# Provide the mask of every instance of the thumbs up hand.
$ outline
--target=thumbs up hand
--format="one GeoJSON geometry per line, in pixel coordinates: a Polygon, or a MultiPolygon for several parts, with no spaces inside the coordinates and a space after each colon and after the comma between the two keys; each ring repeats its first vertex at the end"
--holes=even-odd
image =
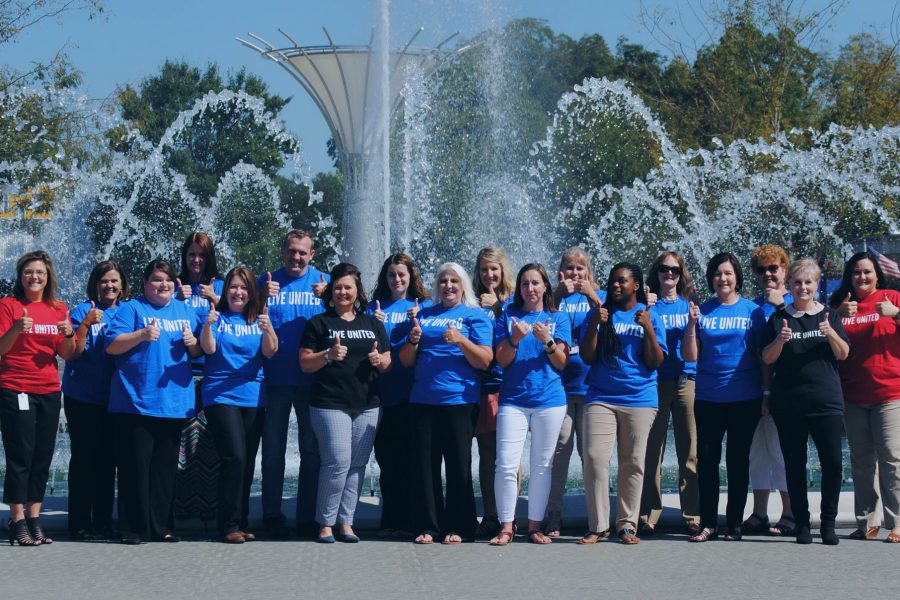
{"type": "Polygon", "coordinates": [[[577,285],[576,281],[573,279],[567,279],[561,270],[558,274],[559,283],[558,288],[559,294],[563,297],[569,296],[576,291],[577,285]]]}
{"type": "Polygon", "coordinates": [[[207,315],[206,324],[211,326],[217,322],[220,316],[218,312],[214,303],[210,300],[210,307],[209,311],[207,315]]]}
{"type": "Polygon", "coordinates": [[[530,333],[532,329],[530,325],[523,320],[518,320],[511,316],[511,337],[513,345],[518,345],[519,342],[530,333]]]}
{"type": "Polygon", "coordinates": [[[642,325],[643,330],[652,329],[652,322],[650,316],[649,310],[639,309],[641,310],[636,311],[634,320],[636,324],[642,325]]]}
{"type": "Polygon", "coordinates": [[[381,355],[378,351],[378,345],[377,340],[373,345],[368,355],[369,363],[374,367],[378,368],[382,363],[382,359],[381,355]]]}
{"type": "Polygon", "coordinates": [[[890,300],[886,291],[883,295],[883,300],[875,304],[876,311],[879,315],[891,318],[896,317],[900,309],[895,305],[890,300]]]}
{"type": "Polygon", "coordinates": [[[184,343],[187,348],[190,348],[197,345],[198,341],[189,327],[185,322],[182,327],[182,338],[184,343]]]}
{"type": "Polygon", "coordinates": [[[444,331],[443,338],[446,343],[457,346],[461,344],[465,339],[461,332],[453,326],[453,322],[447,324],[447,329],[444,331]]]}
{"type": "Polygon", "coordinates": [[[786,319],[782,320],[782,326],[779,333],[779,339],[782,343],[786,343],[790,341],[792,337],[792,331],[790,328],[786,319]]]}
{"type": "Polygon", "coordinates": [[[277,281],[273,281],[271,272],[267,272],[267,277],[266,281],[265,294],[267,298],[277,296],[280,292],[280,285],[277,281]]]}
{"type": "Polygon", "coordinates": [[[827,307],[823,307],[822,313],[822,318],[819,324],[819,330],[825,337],[829,337],[835,332],[831,326],[828,317],[828,311],[827,307]]]}
{"type": "Polygon", "coordinates": [[[550,330],[551,319],[547,318],[545,322],[536,321],[532,327],[532,334],[543,344],[547,344],[552,338],[550,330]]]}
{"type": "Polygon", "coordinates": [[[325,290],[327,286],[327,282],[324,274],[320,274],[320,281],[312,285],[313,292],[317,297],[321,297],[325,290]]]}
{"type": "Polygon", "coordinates": [[[327,357],[332,361],[342,361],[346,356],[348,350],[346,346],[341,345],[340,337],[336,333],[334,340],[334,344],[327,350],[327,357]]]}
{"type": "Polygon", "coordinates": [[[375,304],[375,309],[373,315],[378,319],[383,322],[384,322],[386,318],[386,314],[381,310],[380,301],[376,299],[375,304]]]}
{"type": "Polygon", "coordinates": [[[33,319],[28,316],[28,311],[26,307],[23,311],[24,311],[23,316],[19,318],[16,322],[16,328],[19,333],[27,333],[31,331],[33,324],[33,319]]]}
{"type": "Polygon", "coordinates": [[[848,292],[845,298],[840,305],[838,309],[842,316],[849,317],[855,316],[858,310],[858,303],[851,300],[851,294],[848,292]]]}
{"type": "Polygon", "coordinates": [[[145,328],[141,330],[142,337],[144,341],[153,342],[157,341],[159,337],[160,333],[160,329],[158,325],[158,321],[155,317],[145,328]]]}
{"type": "Polygon", "coordinates": [[[218,303],[218,298],[215,292],[214,285],[215,279],[211,277],[208,284],[200,284],[200,296],[207,299],[212,303],[218,303]]]}
{"type": "Polygon", "coordinates": [[[413,325],[408,336],[408,343],[415,345],[419,343],[421,339],[422,334],[422,330],[420,325],[416,317],[413,317],[412,321],[413,325]]]}
{"type": "Polygon", "coordinates": [[[66,337],[71,337],[73,333],[73,329],[71,324],[69,311],[67,309],[64,320],[58,322],[57,325],[58,331],[66,337]]]}
{"type": "Polygon", "coordinates": [[[688,315],[690,324],[695,325],[700,319],[700,311],[699,307],[693,301],[689,301],[689,311],[688,315]]]}
{"type": "Polygon", "coordinates": [[[420,299],[416,298],[413,307],[410,307],[407,311],[407,317],[411,320],[416,318],[418,313],[420,309],[419,300],[420,299]]]}
{"type": "Polygon", "coordinates": [[[176,278],[176,281],[178,298],[184,300],[191,298],[192,294],[192,287],[188,284],[183,284],[180,279],[176,278]]]}
{"type": "Polygon", "coordinates": [[[645,285],[645,292],[647,300],[646,304],[648,308],[653,306],[657,303],[658,299],[658,294],[651,292],[649,286],[645,285]]]}
{"type": "Polygon", "coordinates": [[[104,314],[102,310],[96,308],[94,301],[91,301],[91,308],[87,314],[84,320],[88,326],[96,324],[101,323],[104,314]]]}

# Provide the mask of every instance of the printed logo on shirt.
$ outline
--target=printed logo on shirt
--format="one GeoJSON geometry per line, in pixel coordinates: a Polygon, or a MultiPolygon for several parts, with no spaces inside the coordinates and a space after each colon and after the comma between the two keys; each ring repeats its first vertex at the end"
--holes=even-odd
{"type": "Polygon", "coordinates": [[[186,325],[190,330],[192,328],[192,324],[189,320],[183,319],[169,320],[171,319],[160,319],[153,317],[143,316],[142,321],[145,327],[150,325],[155,319],[160,330],[168,332],[181,332],[186,325]]]}
{"type": "Polygon", "coordinates": [[[687,326],[689,315],[688,313],[676,314],[670,314],[662,313],[657,315],[662,319],[665,329],[682,328],[687,326]]]}
{"type": "Polygon", "coordinates": [[[635,323],[626,323],[620,322],[614,324],[614,329],[618,335],[629,335],[642,338],[644,337],[644,331],[642,326],[635,323]]]}
{"type": "Polygon", "coordinates": [[[847,325],[866,324],[878,321],[880,319],[880,315],[877,313],[870,313],[872,314],[858,316],[848,317],[842,318],[842,324],[846,326],[847,325]]]}
{"type": "MultiPolygon", "coordinates": [[[[552,337],[556,335],[557,322],[551,322],[548,326],[549,333],[552,337]]],[[[513,325],[512,318],[508,322],[507,327],[509,335],[512,335],[513,325]]],[[[528,327],[528,332],[533,331],[533,324],[525,322],[528,327]]],[[[521,321],[516,317],[516,323],[521,321]]]]}
{"type": "Polygon", "coordinates": [[[27,333],[36,334],[43,334],[58,335],[59,331],[57,325],[33,323],[31,330],[27,333]]]}
{"type": "Polygon", "coordinates": [[[791,340],[798,339],[807,339],[817,337],[826,337],[821,331],[816,329],[802,332],[792,332],[791,340]]]}
{"type": "Polygon", "coordinates": [[[100,335],[103,330],[107,327],[108,323],[96,323],[91,325],[90,331],[92,336],[96,336],[100,335]]]}
{"type": "Polygon", "coordinates": [[[586,301],[582,301],[577,303],[565,303],[559,308],[564,308],[565,312],[570,314],[575,313],[585,313],[590,310],[590,303],[586,301]]]}
{"type": "Polygon", "coordinates": [[[394,312],[390,313],[385,313],[385,321],[392,324],[396,324],[405,322],[408,320],[408,316],[406,312],[394,312]]]}
{"type": "Polygon", "coordinates": [[[283,291],[274,296],[268,297],[268,305],[300,305],[313,306],[321,304],[320,298],[311,291],[283,291]]]}
{"type": "Polygon", "coordinates": [[[748,317],[729,316],[725,317],[713,316],[701,316],[700,321],[701,328],[712,330],[743,330],[750,329],[752,325],[752,320],[748,317]]]}
{"type": "Polygon", "coordinates": [[[336,336],[342,339],[364,339],[377,340],[376,333],[368,330],[341,330],[337,331],[329,329],[329,338],[333,340],[336,336]]]}
{"type": "Polygon", "coordinates": [[[243,323],[230,323],[220,321],[218,324],[218,331],[239,337],[249,335],[261,335],[262,332],[257,323],[250,325],[243,323]]]}
{"type": "Polygon", "coordinates": [[[424,328],[427,327],[436,327],[445,328],[452,323],[454,328],[459,329],[463,327],[463,318],[457,318],[453,319],[444,317],[430,317],[428,318],[424,318],[419,321],[420,327],[424,328]]]}

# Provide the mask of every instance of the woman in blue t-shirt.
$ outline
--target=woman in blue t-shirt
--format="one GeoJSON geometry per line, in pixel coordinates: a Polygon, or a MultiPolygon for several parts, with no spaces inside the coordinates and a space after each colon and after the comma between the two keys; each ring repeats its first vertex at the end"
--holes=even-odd
{"type": "MultiPolygon", "coordinates": [[[[480,538],[492,538],[501,527],[496,512],[496,502],[494,490],[497,419],[502,370],[495,361],[483,375],[478,416],[474,433],[478,444],[479,462],[479,479],[482,495],[484,514],[475,535],[480,538]]],[[[498,247],[489,246],[481,249],[477,254],[472,277],[474,293],[481,309],[493,324],[509,303],[514,292],[513,268],[506,253],[498,247]]]]}
{"type": "Polygon", "coordinates": [[[115,489],[116,466],[114,453],[109,450],[108,441],[114,431],[111,417],[108,412],[110,382],[114,367],[113,359],[106,354],[101,338],[119,307],[119,302],[128,295],[128,283],[124,272],[115,261],[102,261],[93,268],[87,283],[88,300],[75,307],[70,314],[72,325],[76,330],[77,342],[76,357],[66,362],[62,380],[64,406],[70,439],[70,455],[68,478],[68,525],[70,534],[75,540],[109,539],[112,534],[112,518],[115,489]]]}
{"type": "Polygon", "coordinates": [[[430,544],[442,532],[444,544],[457,544],[475,538],[476,510],[471,470],[471,441],[478,412],[481,372],[489,367],[493,359],[491,322],[478,307],[470,280],[462,267],[456,263],[445,263],[437,270],[432,297],[435,305],[421,310],[415,319],[400,326],[398,336],[406,339],[399,353],[400,362],[408,368],[414,367],[414,382],[410,397],[413,473],[410,485],[413,495],[412,524],[420,534],[414,539],[417,544],[430,544]],[[446,499],[441,498],[441,458],[445,461],[446,479],[446,499]]]}
{"type": "Polygon", "coordinates": [[[537,544],[548,544],[552,541],[540,529],[550,489],[552,460],[561,425],[566,412],[566,397],[561,377],[567,361],[568,349],[571,345],[571,326],[568,316],[556,309],[549,278],[543,265],[531,263],[522,267],[517,276],[514,301],[498,318],[494,333],[497,361],[504,370],[497,424],[497,455],[495,489],[501,530],[491,541],[491,545],[506,545],[513,540],[516,501],[518,495],[517,476],[527,433],[531,431],[529,490],[529,510],[528,540],[537,544]]]}
{"type": "Polygon", "coordinates": [[[607,284],[607,303],[591,310],[587,317],[580,346],[581,357],[590,367],[587,377],[588,388],[583,416],[584,480],[589,529],[579,542],[583,544],[594,544],[609,536],[609,471],[614,442],[617,446],[618,467],[616,532],[622,544],[636,544],[640,541],[636,534],[644,472],[644,463],[647,440],[658,406],[656,369],[662,364],[666,354],[665,332],[661,319],[647,308],[643,276],[640,266],[629,263],[618,263],[611,269],[607,284]]]}
{"type": "Polygon", "coordinates": [[[687,327],[682,339],[682,354],[685,361],[697,361],[695,413],[698,444],[698,476],[700,507],[700,533],[689,538],[691,542],[703,542],[717,538],[717,511],[719,499],[719,468],[723,438],[727,432],[726,466],[728,483],[725,539],[736,541],[742,538],[740,526],[746,504],[749,479],[749,455],[752,438],[761,414],[762,394],[759,354],[759,345],[765,321],[762,309],[739,294],[744,281],[740,263],[734,255],[726,252],[715,255],[706,267],[706,279],[709,289],[716,296],[698,307],[691,303],[687,327]]]}
{"type": "Polygon", "coordinates": [[[249,496],[254,474],[255,459],[260,443],[266,400],[263,378],[263,357],[269,358],[277,351],[278,341],[257,288],[255,275],[247,267],[236,267],[229,272],[224,280],[223,293],[216,306],[211,302],[200,337],[200,345],[206,355],[202,385],[202,403],[209,427],[214,437],[219,459],[217,516],[219,531],[225,543],[237,543],[256,539],[248,530],[249,496]]]}
{"type": "MultiPolygon", "coordinates": [[[[380,469],[380,486],[382,501],[380,536],[409,538],[411,529],[409,483],[411,476],[409,397],[413,382],[413,372],[399,364],[397,353],[406,339],[392,340],[392,368],[379,378],[377,382],[382,409],[382,413],[375,439],[375,457],[380,469]]],[[[410,256],[402,252],[390,255],[382,265],[368,310],[382,322],[389,337],[398,330],[398,326],[415,317],[420,309],[429,305],[427,292],[417,266],[410,256]]]]}
{"type": "Polygon", "coordinates": [[[561,426],[553,461],[551,485],[543,531],[549,537],[559,537],[561,528],[563,499],[565,494],[571,456],[574,449],[582,456],[582,420],[584,397],[587,391],[586,376],[589,368],[580,357],[578,343],[583,324],[590,308],[601,305],[606,296],[605,290],[598,290],[587,253],[581,247],[571,247],[564,252],[559,265],[558,284],[554,292],[554,300],[560,312],[568,316],[573,343],[569,349],[569,356],[562,378],[567,400],[567,410],[561,426]]]}
{"type": "Polygon", "coordinates": [[[109,410],[113,414],[119,475],[118,499],[119,533],[123,544],[138,544],[148,540],[172,542],[181,541],[173,532],[174,522],[172,510],[181,429],[186,419],[194,415],[195,407],[191,359],[203,354],[197,339],[201,323],[196,312],[174,298],[176,275],[171,264],[162,260],[154,260],[142,271],[143,295],[121,305],[109,325],[104,341],[107,353],[115,357],[115,369],[111,383],[109,410]]]}
{"type": "Polygon", "coordinates": [[[684,361],[681,350],[682,340],[688,320],[691,299],[695,293],[694,285],[682,256],[674,251],[663,251],[655,260],[648,274],[648,288],[658,296],[657,303],[651,307],[651,312],[659,316],[665,328],[668,353],[658,371],[658,388],[659,408],[651,430],[646,452],[644,485],[641,500],[641,523],[639,534],[645,536],[653,535],[662,512],[661,468],[665,454],[670,416],[672,421],[677,459],[680,502],[683,523],[689,535],[699,534],[699,497],[697,478],[697,439],[694,412],[696,363],[684,361]]]}

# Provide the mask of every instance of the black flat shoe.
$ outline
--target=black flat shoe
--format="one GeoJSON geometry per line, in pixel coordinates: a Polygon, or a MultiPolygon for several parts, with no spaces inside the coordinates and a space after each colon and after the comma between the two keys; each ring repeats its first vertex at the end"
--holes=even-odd
{"type": "Polygon", "coordinates": [[[740,527],[728,527],[722,539],[726,541],[741,541],[743,535],[740,527]]]}
{"type": "Polygon", "coordinates": [[[121,538],[120,542],[125,545],[139,545],[143,544],[143,540],[139,538],[134,538],[128,537],[126,538],[121,538]]]}

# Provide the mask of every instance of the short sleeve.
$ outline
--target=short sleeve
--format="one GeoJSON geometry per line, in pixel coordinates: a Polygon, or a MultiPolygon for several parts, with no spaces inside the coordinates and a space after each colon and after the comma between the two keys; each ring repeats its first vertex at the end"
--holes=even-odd
{"type": "Polygon", "coordinates": [[[314,317],[308,322],[303,331],[300,342],[300,348],[317,351],[318,343],[323,333],[323,320],[317,316],[314,317]]]}
{"type": "Polygon", "coordinates": [[[380,353],[388,352],[391,348],[390,340],[384,325],[380,320],[373,316],[371,318],[373,322],[378,343],[378,349],[380,353]]]}
{"type": "Polygon", "coordinates": [[[0,303],[0,335],[5,334],[12,326],[17,317],[14,314],[14,302],[8,298],[1,302],[0,303]]]}
{"type": "Polygon", "coordinates": [[[669,351],[664,323],[661,318],[655,311],[650,311],[651,323],[652,324],[656,338],[657,343],[665,356],[669,355],[669,351]]]}
{"type": "Polygon", "coordinates": [[[599,310],[598,306],[590,309],[587,313],[583,322],[579,329],[579,333],[578,338],[579,345],[583,344],[591,322],[595,314],[599,310]]]}
{"type": "Polygon", "coordinates": [[[493,334],[493,326],[490,320],[478,310],[474,308],[469,320],[469,339],[477,345],[484,346],[492,346],[493,334]]]}
{"type": "Polygon", "coordinates": [[[554,313],[556,327],[554,335],[554,339],[565,344],[570,347],[573,345],[572,336],[572,324],[566,313],[562,311],[554,313]]]}
{"type": "MultiPolygon", "coordinates": [[[[753,350],[758,353],[763,349],[763,341],[767,322],[764,309],[763,307],[758,307],[751,312],[750,318],[751,322],[750,335],[750,345],[753,350]]],[[[785,318],[783,314],[779,315],[779,311],[776,311],[771,317],[773,320],[777,316],[781,319],[785,318]]]]}
{"type": "Polygon", "coordinates": [[[510,317],[507,310],[503,310],[501,314],[494,323],[494,345],[495,347],[501,343],[501,342],[509,337],[509,329],[510,317]]]}
{"type": "Polygon", "coordinates": [[[771,315],[767,321],[763,331],[760,350],[772,343],[777,336],[779,327],[777,327],[775,323],[777,312],[771,315]]]}
{"type": "Polygon", "coordinates": [[[825,308],[828,312],[828,316],[831,326],[840,338],[850,345],[849,337],[844,329],[841,316],[839,312],[826,306],[825,308]]]}
{"type": "Polygon", "coordinates": [[[390,342],[394,348],[398,348],[406,342],[412,327],[412,320],[405,320],[392,328],[390,336],[390,342]]]}
{"type": "Polygon", "coordinates": [[[119,335],[136,331],[136,320],[137,312],[133,305],[129,302],[122,305],[116,312],[115,316],[109,324],[104,340],[104,348],[108,348],[109,344],[116,339],[119,335]]]}
{"type": "Polygon", "coordinates": [[[70,319],[73,329],[78,329],[81,323],[87,315],[90,309],[90,303],[81,303],[70,312],[70,319]]]}

